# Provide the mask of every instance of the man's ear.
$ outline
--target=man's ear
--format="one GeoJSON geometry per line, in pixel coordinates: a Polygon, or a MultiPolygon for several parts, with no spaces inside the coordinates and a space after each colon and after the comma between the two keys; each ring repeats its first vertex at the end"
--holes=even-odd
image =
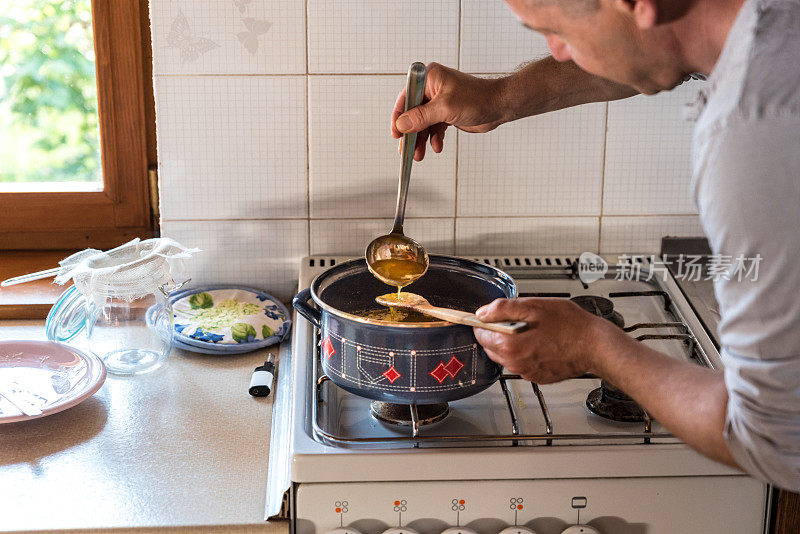
{"type": "Polygon", "coordinates": [[[624,13],[631,17],[639,29],[645,30],[654,27],[658,20],[658,9],[657,0],[613,0],[614,7],[624,13]]]}

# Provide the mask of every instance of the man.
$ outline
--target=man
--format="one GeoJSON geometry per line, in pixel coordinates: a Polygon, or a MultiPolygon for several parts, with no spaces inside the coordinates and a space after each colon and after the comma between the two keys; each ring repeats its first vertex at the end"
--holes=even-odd
{"type": "Polygon", "coordinates": [[[781,487],[800,491],[800,263],[796,258],[800,249],[800,0],[507,0],[523,24],[545,35],[553,57],[530,64],[507,78],[481,79],[435,64],[430,65],[423,105],[402,114],[403,93],[398,99],[392,119],[392,134],[420,131],[414,159],[422,160],[428,139],[434,152],[440,152],[448,125],[470,132],[486,132],[508,121],[584,103],[618,99],[640,93],[651,94],[671,89],[690,76],[710,76],[698,100],[700,114],[693,140],[693,188],[701,220],[714,253],[735,258],[763,257],[757,281],[720,280],[714,284],[722,318],[719,328],[725,373],[675,360],[635,341],[609,322],[586,313],[567,300],[535,298],[497,300],[476,312],[484,321],[525,320],[533,326],[527,333],[511,336],[478,329],[474,333],[492,359],[529,380],[547,384],[591,371],[621,388],[678,437],[704,455],[781,487]]]}

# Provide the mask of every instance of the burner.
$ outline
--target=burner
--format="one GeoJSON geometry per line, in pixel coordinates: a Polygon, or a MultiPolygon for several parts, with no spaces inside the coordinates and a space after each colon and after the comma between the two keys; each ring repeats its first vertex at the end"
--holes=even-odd
{"type": "MultiPolygon", "coordinates": [[[[602,417],[616,421],[633,422],[639,422],[644,421],[644,411],[636,402],[620,390],[604,380],[601,380],[601,387],[591,391],[586,400],[586,406],[594,413],[602,417]]],[[[580,295],[570,299],[584,310],[609,320],[620,328],[624,328],[624,319],[621,314],[615,311],[613,302],[607,298],[590,295],[580,295]]]]}
{"type": "Polygon", "coordinates": [[[645,412],[635,401],[620,390],[604,380],[601,380],[601,386],[590,393],[587,398],[586,405],[590,411],[604,418],[622,422],[641,422],[645,420],[645,412]]]}
{"type": "MultiPolygon", "coordinates": [[[[377,419],[382,422],[393,425],[406,426],[412,426],[410,405],[388,403],[374,400],[371,404],[371,414],[377,419]]],[[[420,426],[429,425],[442,420],[449,414],[449,407],[447,403],[437,403],[439,404],[416,405],[420,426]]]]}
{"type": "Polygon", "coordinates": [[[569,299],[586,311],[595,315],[600,316],[610,321],[615,324],[620,328],[624,328],[624,319],[621,314],[615,311],[613,302],[607,298],[590,295],[581,295],[569,299]]]}
{"type": "MultiPolygon", "coordinates": [[[[611,420],[625,422],[644,422],[644,410],[632,399],[620,390],[604,380],[601,380],[601,387],[591,391],[586,400],[586,405],[590,411],[600,416],[611,420]]],[[[624,328],[624,319],[621,314],[615,311],[613,302],[607,298],[590,295],[581,295],[569,299],[586,311],[609,320],[620,328],[624,328]]]]}

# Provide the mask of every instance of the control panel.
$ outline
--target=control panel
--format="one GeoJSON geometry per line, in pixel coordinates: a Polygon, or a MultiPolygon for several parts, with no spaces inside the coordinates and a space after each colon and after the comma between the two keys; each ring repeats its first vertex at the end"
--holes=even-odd
{"type": "Polygon", "coordinates": [[[299,484],[295,500],[296,534],[675,534],[706,534],[713,532],[762,534],[765,514],[765,486],[754,480],[736,476],[726,477],[691,477],[478,481],[334,483],[299,484]]]}

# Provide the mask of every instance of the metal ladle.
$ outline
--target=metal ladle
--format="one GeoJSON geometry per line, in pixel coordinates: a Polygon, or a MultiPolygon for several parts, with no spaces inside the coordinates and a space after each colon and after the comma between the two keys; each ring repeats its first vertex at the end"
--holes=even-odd
{"type": "MultiPolygon", "coordinates": [[[[414,240],[404,235],[403,230],[404,215],[410,177],[417,137],[417,133],[408,133],[403,135],[401,143],[401,163],[396,210],[394,225],[390,233],[376,238],[367,246],[365,253],[366,262],[370,272],[383,282],[398,287],[406,286],[422,276],[427,270],[429,263],[428,255],[423,246],[414,240]],[[376,270],[376,263],[382,260],[395,260],[417,264],[416,268],[410,270],[415,274],[407,274],[400,279],[390,278],[376,270]]],[[[408,70],[405,111],[412,109],[420,104],[423,97],[427,71],[425,64],[414,62],[408,70]]]]}

